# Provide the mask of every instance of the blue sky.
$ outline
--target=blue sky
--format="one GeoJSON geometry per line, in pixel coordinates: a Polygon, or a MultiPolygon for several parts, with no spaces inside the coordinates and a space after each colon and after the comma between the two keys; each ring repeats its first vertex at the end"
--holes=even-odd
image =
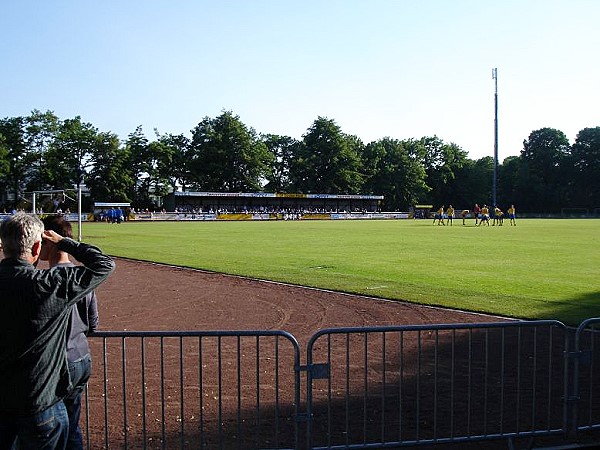
{"type": "Polygon", "coordinates": [[[356,135],[366,143],[387,136],[402,139],[436,135],[445,141],[459,144],[474,160],[494,153],[494,82],[491,68],[498,68],[499,118],[499,159],[518,154],[531,131],[544,127],[560,129],[573,142],[579,129],[600,126],[600,26],[600,2],[596,0],[418,0],[210,0],[78,0],[24,0],[4,2],[0,16],[0,117],[27,115],[34,109],[54,111],[62,120],[79,115],[102,131],[113,131],[123,140],[141,124],[147,137],[154,139],[153,131],[187,135],[205,117],[216,117],[224,110],[234,111],[243,123],[259,132],[285,135],[300,139],[319,115],[335,120],[345,133],[356,135]]]}

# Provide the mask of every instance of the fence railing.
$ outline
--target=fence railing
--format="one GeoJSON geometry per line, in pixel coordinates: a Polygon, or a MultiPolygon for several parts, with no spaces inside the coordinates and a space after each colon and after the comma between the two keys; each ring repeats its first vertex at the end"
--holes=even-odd
{"type": "Polygon", "coordinates": [[[309,346],[308,361],[320,361],[330,371],[323,380],[309,376],[308,386],[314,386],[307,396],[313,419],[309,429],[309,438],[315,448],[362,448],[366,445],[413,445],[558,434],[564,432],[565,356],[566,328],[559,321],[454,325],[428,325],[393,327],[334,329],[321,331],[313,337],[309,346]]]}
{"type": "Polygon", "coordinates": [[[572,390],[569,398],[571,409],[572,427],[571,432],[600,430],[600,318],[594,318],[583,321],[576,331],[572,356],[573,370],[572,390]]]}
{"type": "Polygon", "coordinates": [[[318,332],[307,342],[306,364],[302,364],[299,342],[290,333],[273,331],[152,332],[99,332],[90,338],[95,365],[84,402],[84,432],[88,448],[167,449],[209,448],[272,449],[377,448],[561,435],[575,437],[579,433],[600,430],[600,396],[595,369],[600,362],[598,319],[589,319],[575,331],[556,321],[514,322],[327,329],[318,332]]]}
{"type": "Polygon", "coordinates": [[[84,429],[88,448],[166,449],[177,448],[299,448],[297,420],[300,399],[299,385],[299,347],[295,338],[286,332],[273,331],[157,332],[127,332],[98,332],[91,340],[95,374],[89,382],[83,413],[86,424],[84,429]]]}

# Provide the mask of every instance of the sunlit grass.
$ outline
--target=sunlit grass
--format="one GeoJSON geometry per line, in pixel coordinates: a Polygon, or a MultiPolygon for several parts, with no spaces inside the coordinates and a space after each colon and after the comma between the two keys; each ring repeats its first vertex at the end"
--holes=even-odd
{"type": "Polygon", "coordinates": [[[227,222],[145,222],[116,224],[84,223],[83,240],[99,245],[108,254],[296,284],[413,302],[523,318],[553,318],[574,324],[584,318],[600,315],[600,283],[598,275],[600,264],[600,220],[531,220],[519,220],[517,227],[475,227],[471,220],[463,227],[458,219],[452,227],[434,225],[428,220],[227,222]]]}

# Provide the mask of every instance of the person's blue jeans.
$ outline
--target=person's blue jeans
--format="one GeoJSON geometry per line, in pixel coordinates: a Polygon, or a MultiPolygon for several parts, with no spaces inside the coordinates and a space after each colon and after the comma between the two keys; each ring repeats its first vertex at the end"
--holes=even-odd
{"type": "Polygon", "coordinates": [[[91,373],[91,358],[89,354],[76,361],[69,361],[68,367],[71,379],[72,389],[68,395],[64,399],[64,403],[67,411],[69,422],[69,430],[67,448],[69,450],[83,450],[83,438],[80,426],[81,404],[81,397],[91,373]]]}
{"type": "Polygon", "coordinates": [[[0,450],[11,450],[18,435],[18,446],[19,450],[62,450],[66,449],[69,424],[66,408],[62,401],[41,412],[31,416],[15,417],[0,417],[0,450]]]}

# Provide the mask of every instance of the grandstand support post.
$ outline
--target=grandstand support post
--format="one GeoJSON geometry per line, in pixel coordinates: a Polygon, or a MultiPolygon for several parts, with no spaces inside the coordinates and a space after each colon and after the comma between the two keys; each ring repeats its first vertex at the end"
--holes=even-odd
{"type": "Polygon", "coordinates": [[[36,209],[36,192],[33,192],[32,195],[32,212],[33,214],[37,214],[36,209]]]}
{"type": "Polygon", "coordinates": [[[495,112],[494,127],[494,159],[493,182],[493,206],[496,207],[497,205],[497,194],[498,160],[498,88],[497,71],[497,67],[492,70],[492,76],[495,82],[494,107],[495,112]]]}

